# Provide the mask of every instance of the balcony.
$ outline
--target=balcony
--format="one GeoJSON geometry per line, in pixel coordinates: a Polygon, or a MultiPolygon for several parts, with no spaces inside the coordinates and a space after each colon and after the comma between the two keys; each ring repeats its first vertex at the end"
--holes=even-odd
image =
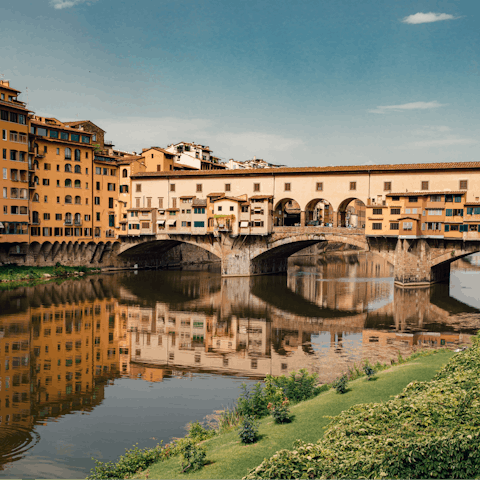
{"type": "Polygon", "coordinates": [[[74,222],[73,224],[73,220],[69,219],[71,220],[67,220],[67,218],[64,222],[64,225],[67,226],[73,226],[74,222]]]}
{"type": "Polygon", "coordinates": [[[31,182],[31,180],[28,184],[29,189],[34,189],[36,188],[36,184],[35,182],[31,182]]]}
{"type": "Polygon", "coordinates": [[[74,223],[72,223],[76,226],[82,226],[83,224],[82,220],[74,220],[74,223]]]}

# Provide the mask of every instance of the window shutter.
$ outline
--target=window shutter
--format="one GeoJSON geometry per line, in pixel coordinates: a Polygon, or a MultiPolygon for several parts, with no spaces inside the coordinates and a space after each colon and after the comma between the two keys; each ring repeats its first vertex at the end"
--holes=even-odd
{"type": "Polygon", "coordinates": [[[446,216],[453,216],[453,210],[451,209],[446,209],[446,216]]]}

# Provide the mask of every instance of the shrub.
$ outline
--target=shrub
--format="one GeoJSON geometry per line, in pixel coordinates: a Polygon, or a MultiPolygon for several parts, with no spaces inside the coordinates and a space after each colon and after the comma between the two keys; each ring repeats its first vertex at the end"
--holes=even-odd
{"type": "Polygon", "coordinates": [[[283,389],[277,387],[276,392],[272,395],[271,402],[267,406],[276,423],[288,423],[291,419],[291,415],[288,406],[290,401],[285,397],[283,389]]]}
{"type": "Polygon", "coordinates": [[[195,442],[190,441],[183,444],[180,451],[182,458],[181,467],[182,465],[182,472],[193,471],[200,470],[198,469],[202,468],[205,462],[206,452],[205,447],[199,446],[194,443],[195,442]]]}
{"type": "Polygon", "coordinates": [[[344,394],[347,390],[347,386],[348,382],[347,377],[345,374],[335,380],[333,384],[332,385],[334,389],[335,387],[336,392],[340,394],[344,394]]]}
{"type": "Polygon", "coordinates": [[[480,349],[480,337],[476,336],[472,347],[452,357],[445,367],[429,382],[412,382],[392,400],[383,403],[357,405],[343,412],[333,420],[323,438],[315,444],[296,443],[292,451],[282,450],[248,473],[246,479],[265,478],[476,478],[480,469],[480,349]]]}
{"type": "Polygon", "coordinates": [[[376,372],[368,362],[367,361],[363,367],[364,372],[367,377],[368,380],[370,380],[375,376],[376,372]]]}
{"type": "Polygon", "coordinates": [[[187,428],[188,432],[187,437],[197,442],[203,441],[207,439],[211,438],[216,435],[215,430],[205,428],[199,421],[195,421],[197,422],[187,424],[187,428]]]}
{"type": "Polygon", "coordinates": [[[239,435],[242,442],[246,444],[253,443],[257,441],[258,437],[258,422],[252,416],[246,415],[243,420],[241,426],[239,430],[239,435]]]}
{"type": "Polygon", "coordinates": [[[268,400],[261,383],[257,383],[250,389],[243,383],[241,387],[243,391],[237,401],[237,405],[238,411],[241,416],[250,416],[260,418],[266,416],[268,413],[267,404],[268,406],[268,400]]]}
{"type": "MultiPolygon", "coordinates": [[[[317,373],[309,374],[306,369],[302,369],[298,372],[291,372],[289,376],[282,375],[282,376],[275,377],[271,375],[267,375],[265,381],[265,386],[267,397],[269,397],[274,394],[277,388],[281,388],[290,402],[300,402],[314,397],[319,393],[318,378],[317,373]]],[[[271,397],[267,400],[271,401],[271,397]]]]}

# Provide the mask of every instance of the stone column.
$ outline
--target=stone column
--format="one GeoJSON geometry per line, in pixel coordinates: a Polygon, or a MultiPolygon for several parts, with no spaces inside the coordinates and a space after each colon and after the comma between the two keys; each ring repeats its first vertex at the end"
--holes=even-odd
{"type": "Polygon", "coordinates": [[[305,211],[301,211],[300,214],[300,224],[301,226],[305,226],[306,224],[306,213],[305,211]]]}

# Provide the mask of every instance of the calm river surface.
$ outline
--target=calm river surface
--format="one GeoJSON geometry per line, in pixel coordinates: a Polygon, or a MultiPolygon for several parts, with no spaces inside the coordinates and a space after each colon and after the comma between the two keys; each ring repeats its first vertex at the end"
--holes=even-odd
{"type": "Polygon", "coordinates": [[[118,273],[0,292],[0,478],[85,478],[94,464],[90,457],[113,461],[135,442],[141,447],[154,447],[159,441],[185,435],[184,426],[230,404],[239,396],[241,382],[252,383],[269,374],[279,375],[303,368],[318,373],[321,382],[330,381],[362,358],[385,362],[419,348],[455,347],[467,343],[480,326],[480,267],[462,260],[453,264],[450,284],[418,289],[394,288],[391,267],[372,253],[340,253],[316,257],[291,258],[288,275],[222,279],[218,271],[143,271],[118,273]]]}

